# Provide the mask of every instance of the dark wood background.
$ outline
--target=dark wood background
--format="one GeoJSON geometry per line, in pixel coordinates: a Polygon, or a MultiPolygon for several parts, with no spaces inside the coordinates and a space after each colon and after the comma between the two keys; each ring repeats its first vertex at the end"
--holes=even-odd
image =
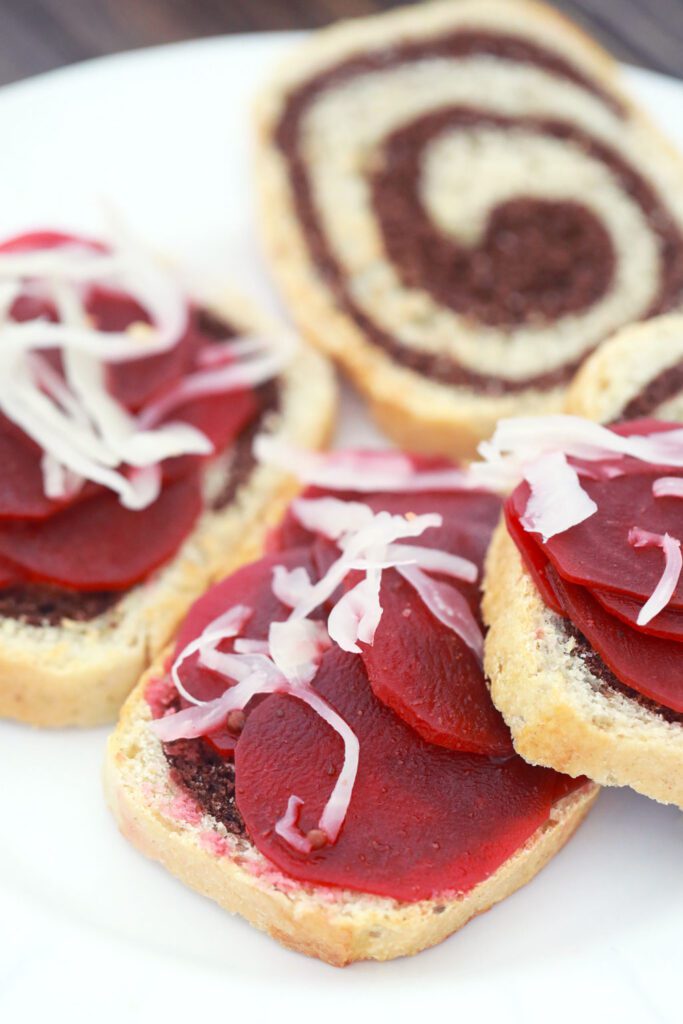
{"type": "MultiPolygon", "coordinates": [[[[79,60],[122,50],[224,33],[314,27],[342,17],[361,15],[401,5],[401,0],[0,0],[0,84],[79,60]]],[[[556,5],[581,22],[620,58],[683,77],[683,0],[558,0],[556,5]]]]}

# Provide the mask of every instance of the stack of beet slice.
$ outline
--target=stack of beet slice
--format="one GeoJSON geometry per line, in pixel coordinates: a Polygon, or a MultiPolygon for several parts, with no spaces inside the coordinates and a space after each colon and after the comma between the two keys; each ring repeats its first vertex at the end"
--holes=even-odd
{"type": "MultiPolygon", "coordinates": [[[[192,528],[202,508],[199,456],[186,456],[165,461],[164,484],[157,501],[141,511],[125,510],[115,493],[89,481],[73,498],[56,501],[45,497],[41,467],[42,451],[18,426],[0,414],[0,588],[27,582],[41,582],[84,591],[124,589],[139,581],[173,555],[192,528]]],[[[169,352],[139,360],[111,365],[108,369],[108,390],[133,414],[146,404],[161,398],[198,366],[199,355],[205,345],[231,337],[232,329],[191,308],[185,336],[169,352]]],[[[263,412],[264,398],[259,391],[247,390],[197,399],[175,408],[169,419],[187,422],[205,432],[218,456],[263,412]]],[[[92,287],[85,304],[95,326],[104,331],[121,331],[133,323],[148,321],[147,314],[128,295],[92,287]]],[[[52,232],[18,237],[0,247],[1,253],[59,246],[78,240],[52,232]]],[[[39,317],[55,320],[55,309],[47,302],[25,294],[15,301],[10,314],[19,322],[39,317]]],[[[43,351],[56,370],[62,369],[57,351],[43,351]]]]}
{"type": "MultiPolygon", "coordinates": [[[[653,483],[664,476],[683,478],[683,471],[629,459],[619,460],[610,459],[610,472],[600,474],[600,464],[592,464],[594,472],[581,476],[581,485],[597,506],[597,511],[583,522],[543,542],[539,534],[525,531],[522,522],[530,493],[527,483],[521,484],[508,499],[504,508],[508,529],[547,606],[570,620],[616,677],[625,686],[675,712],[683,713],[683,575],[679,580],[667,606],[643,626],[636,623],[641,609],[655,591],[664,569],[664,556],[660,547],[634,547],[628,536],[633,528],[683,541],[683,498],[654,496],[653,483]]],[[[615,428],[620,433],[650,433],[676,425],[640,422],[615,428]]]]}
{"type": "MultiPolygon", "coordinates": [[[[547,769],[530,766],[514,754],[507,729],[491,702],[481,667],[470,649],[432,615],[394,570],[386,570],[381,590],[382,617],[372,646],[362,645],[362,654],[349,654],[334,646],[325,654],[313,685],[354,731],[360,743],[360,762],[348,813],[337,841],[305,854],[297,851],[273,830],[292,793],[304,800],[300,826],[304,832],[315,827],[343,764],[343,742],[327,723],[294,696],[274,694],[252,700],[240,735],[231,739],[224,729],[198,741],[234,760],[237,808],[256,847],[289,877],[405,900],[425,899],[441,893],[465,892],[490,875],[546,822],[556,801],[582,784],[547,769]]],[[[273,567],[304,567],[315,581],[339,552],[331,542],[303,529],[291,511],[271,541],[269,554],[225,580],[197,602],[178,638],[177,655],[216,617],[239,603],[255,608],[248,636],[265,640],[270,622],[285,619],[290,612],[272,594],[273,567]]],[[[444,526],[426,531],[416,542],[471,558],[481,569],[485,549],[500,512],[500,499],[483,491],[430,494],[334,494],[397,513],[441,512],[444,526]]],[[[183,665],[183,684],[196,696],[211,699],[224,691],[226,682],[198,664],[195,657],[183,665]]],[[[478,584],[461,586],[477,616],[479,612],[478,584]]],[[[310,489],[305,497],[325,496],[325,491],[310,489]]],[[[219,649],[230,650],[235,642],[227,639],[219,649]]]]}

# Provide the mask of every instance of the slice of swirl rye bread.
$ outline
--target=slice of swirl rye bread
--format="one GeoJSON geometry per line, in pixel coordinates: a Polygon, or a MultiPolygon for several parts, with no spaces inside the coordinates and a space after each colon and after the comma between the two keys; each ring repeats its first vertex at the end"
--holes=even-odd
{"type": "Polygon", "coordinates": [[[649,417],[670,421],[683,420],[683,315],[672,313],[643,323],[630,325],[622,329],[606,342],[584,363],[567,392],[565,411],[604,423],[649,417]]]}
{"type": "Polygon", "coordinates": [[[427,4],[319,31],[285,62],[259,100],[257,122],[262,226],[274,271],[295,318],[308,336],[337,358],[369,400],[377,419],[392,437],[412,448],[468,455],[502,415],[560,410],[571,375],[594,348],[622,325],[680,307],[683,287],[683,163],[621,89],[617,69],[606,53],[548,7],[523,0],[459,0],[427,4]]]}
{"type": "Polygon", "coordinates": [[[483,612],[488,628],[484,659],[492,698],[510,729],[516,751],[531,764],[544,765],[573,776],[585,775],[604,786],[628,786],[657,801],[683,807],[683,716],[646,699],[620,682],[577,629],[546,605],[503,521],[499,524],[488,553],[484,586],[483,612]]]}
{"type": "MultiPolygon", "coordinates": [[[[281,374],[265,385],[268,392],[261,415],[224,456],[208,464],[204,474],[204,512],[175,555],[144,581],[122,592],[80,593],[53,587],[23,585],[0,590],[0,716],[44,727],[89,726],[112,721],[141,673],[157,655],[194,599],[213,581],[260,545],[266,531],[298,488],[293,478],[275,468],[258,464],[251,453],[256,432],[269,433],[301,446],[318,447],[327,443],[332,430],[336,405],[336,390],[331,367],[316,353],[298,343],[281,374]]],[[[243,299],[232,295],[212,305],[210,315],[237,334],[260,334],[277,344],[292,346],[290,334],[243,299]]]]}

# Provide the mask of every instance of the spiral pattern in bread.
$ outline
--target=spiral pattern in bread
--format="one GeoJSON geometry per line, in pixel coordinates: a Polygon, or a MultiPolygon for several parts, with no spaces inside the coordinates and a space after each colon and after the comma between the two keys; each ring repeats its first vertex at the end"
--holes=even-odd
{"type": "Polygon", "coordinates": [[[679,307],[683,293],[683,164],[616,89],[609,59],[545,7],[506,0],[465,0],[423,6],[333,29],[311,41],[287,67],[261,103],[264,220],[274,262],[296,317],[318,341],[336,353],[370,397],[388,428],[403,441],[409,428],[420,446],[465,450],[503,414],[559,408],[565,384],[590,352],[620,326],[679,307]]]}

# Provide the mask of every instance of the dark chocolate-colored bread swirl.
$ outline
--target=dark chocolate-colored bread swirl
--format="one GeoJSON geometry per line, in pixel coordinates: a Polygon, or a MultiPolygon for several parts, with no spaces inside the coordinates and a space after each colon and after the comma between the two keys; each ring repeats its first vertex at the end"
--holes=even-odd
{"type": "Polygon", "coordinates": [[[617,88],[615,68],[607,56],[549,8],[522,0],[461,0],[416,7],[322,31],[291,57],[262,99],[259,114],[262,217],[273,265],[296,319],[314,340],[336,355],[368,397],[384,427],[407,446],[468,454],[501,415],[559,410],[567,384],[587,355],[606,337],[625,324],[678,308],[683,294],[683,163],[617,88]]]}

